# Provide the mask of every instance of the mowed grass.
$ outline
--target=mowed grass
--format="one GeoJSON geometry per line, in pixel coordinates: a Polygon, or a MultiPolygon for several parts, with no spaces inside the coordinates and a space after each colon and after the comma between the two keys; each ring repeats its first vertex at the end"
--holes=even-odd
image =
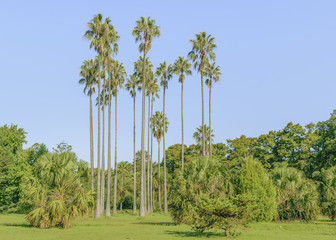
{"type": "MultiPolygon", "coordinates": [[[[95,219],[91,217],[87,219],[78,219],[73,223],[71,228],[67,229],[51,228],[53,229],[40,229],[31,227],[25,218],[25,215],[12,214],[6,215],[0,215],[0,240],[34,240],[45,239],[64,240],[111,239],[116,240],[134,239],[139,240],[160,239],[226,239],[222,231],[210,231],[202,233],[198,233],[191,231],[190,227],[185,225],[174,225],[170,217],[162,214],[152,214],[142,218],[126,213],[119,213],[118,215],[107,218],[95,219]]],[[[248,228],[234,239],[247,239],[251,240],[255,239],[268,240],[299,240],[297,239],[311,240],[336,240],[336,222],[329,221],[325,217],[320,220],[310,224],[302,223],[274,222],[250,224],[248,228]]]]}

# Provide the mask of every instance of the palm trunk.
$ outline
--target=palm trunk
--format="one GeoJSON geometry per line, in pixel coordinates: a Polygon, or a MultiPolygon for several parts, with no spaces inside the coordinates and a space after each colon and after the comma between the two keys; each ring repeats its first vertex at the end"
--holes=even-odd
{"type": "Polygon", "coordinates": [[[147,197],[146,195],[147,203],[147,212],[151,211],[150,210],[150,191],[149,185],[150,186],[149,178],[150,172],[149,173],[150,167],[150,154],[149,150],[150,146],[150,100],[150,95],[149,93],[148,100],[148,134],[147,151],[148,155],[147,164],[147,197]]]}
{"type": "Polygon", "coordinates": [[[182,171],[184,168],[184,125],[183,116],[184,118],[183,111],[183,81],[181,84],[181,121],[182,137],[182,149],[181,153],[182,165],[182,171]]]}
{"type": "Polygon", "coordinates": [[[116,207],[117,199],[117,94],[116,92],[115,99],[115,161],[114,178],[114,193],[113,210],[113,214],[117,214],[117,205],[116,207]]]}
{"type": "Polygon", "coordinates": [[[202,98],[202,155],[204,158],[205,154],[205,139],[204,122],[204,92],[203,75],[203,71],[201,71],[201,82],[202,98]]]}
{"type": "Polygon", "coordinates": [[[160,171],[160,141],[158,141],[158,191],[159,207],[160,212],[162,208],[161,207],[161,186],[160,171]]]}
{"type": "Polygon", "coordinates": [[[209,89],[209,153],[211,159],[212,156],[212,146],[211,131],[211,86],[209,89]]]}
{"type": "MultiPolygon", "coordinates": [[[[101,203],[101,215],[103,215],[104,211],[104,199],[105,181],[105,91],[103,91],[103,101],[102,112],[103,118],[102,137],[102,162],[101,181],[101,199],[100,197],[101,203]]],[[[103,89],[105,86],[105,80],[104,78],[104,82],[103,89]]]]}
{"type": "MultiPolygon", "coordinates": [[[[133,98],[133,111],[134,115],[133,118],[134,122],[133,135],[133,155],[134,171],[134,175],[133,198],[133,213],[135,214],[137,212],[136,207],[136,158],[135,141],[135,131],[136,127],[135,123],[135,95],[133,98]]],[[[135,92],[135,89],[134,90],[135,92]]]]}
{"type": "Polygon", "coordinates": [[[165,145],[165,134],[166,130],[165,125],[165,91],[165,87],[164,85],[163,96],[163,148],[164,166],[164,211],[167,215],[168,213],[167,196],[167,185],[166,168],[166,162],[165,145]]]}
{"type": "Polygon", "coordinates": [[[92,95],[90,95],[90,153],[91,171],[91,190],[93,193],[94,189],[94,153],[93,136],[93,120],[92,99],[92,95]]]}
{"type": "MultiPolygon", "coordinates": [[[[151,147],[150,162],[151,166],[150,167],[150,211],[153,212],[153,163],[152,159],[153,149],[153,131],[152,126],[151,124],[150,130],[151,128],[151,147]]],[[[153,96],[152,94],[151,105],[151,113],[150,120],[152,119],[153,111],[153,96]]],[[[152,124],[152,122],[150,123],[152,124]]]]}
{"type": "Polygon", "coordinates": [[[109,82],[109,87],[108,92],[109,90],[108,103],[109,106],[108,111],[108,175],[107,190],[106,209],[106,216],[109,217],[111,216],[110,206],[111,200],[111,93],[110,84],[109,82]]]}
{"type": "Polygon", "coordinates": [[[101,84],[99,79],[98,81],[98,141],[97,160],[97,191],[96,208],[95,218],[100,218],[100,92],[101,84]]]}
{"type": "Polygon", "coordinates": [[[140,209],[139,216],[144,217],[146,213],[145,208],[145,157],[145,90],[146,92],[145,85],[145,68],[146,50],[146,45],[145,43],[144,56],[143,66],[142,73],[142,120],[141,141],[141,181],[140,202],[140,209]]]}

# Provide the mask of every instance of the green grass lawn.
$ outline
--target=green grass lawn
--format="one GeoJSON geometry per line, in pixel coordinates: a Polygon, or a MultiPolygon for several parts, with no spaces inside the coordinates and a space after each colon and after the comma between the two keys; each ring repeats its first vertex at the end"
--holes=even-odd
{"type": "MultiPolygon", "coordinates": [[[[110,218],[93,219],[95,218],[81,219],[77,219],[69,229],[61,229],[57,228],[47,229],[40,229],[31,227],[25,219],[25,215],[9,214],[11,215],[0,215],[0,240],[22,240],[26,239],[43,240],[50,239],[60,240],[113,239],[113,240],[126,239],[146,240],[151,239],[221,239],[225,238],[222,231],[214,231],[202,233],[194,233],[188,226],[184,225],[175,226],[170,217],[160,214],[152,214],[143,218],[125,213],[122,213],[110,218]]],[[[309,239],[316,240],[336,240],[336,223],[323,218],[320,220],[310,224],[300,223],[256,223],[250,224],[249,228],[240,234],[236,239],[287,240],[309,239]]]]}

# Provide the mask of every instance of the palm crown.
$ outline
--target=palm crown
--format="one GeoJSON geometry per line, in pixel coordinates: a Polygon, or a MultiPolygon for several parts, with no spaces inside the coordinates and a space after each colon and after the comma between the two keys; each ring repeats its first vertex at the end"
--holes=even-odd
{"type": "Polygon", "coordinates": [[[207,76],[208,77],[205,82],[208,87],[208,88],[212,88],[213,82],[213,81],[216,82],[220,81],[220,74],[221,76],[220,68],[219,66],[215,66],[215,62],[212,62],[214,63],[208,65],[205,70],[205,76],[207,76]]]}
{"type": "Polygon", "coordinates": [[[210,59],[213,60],[215,59],[215,55],[213,51],[217,46],[216,46],[214,42],[215,40],[211,35],[207,35],[206,32],[202,32],[198,34],[196,34],[196,38],[195,40],[191,39],[190,41],[192,44],[192,49],[193,50],[188,53],[188,57],[194,62],[194,68],[199,72],[203,72],[208,64],[210,59]]]}
{"type": "Polygon", "coordinates": [[[168,87],[168,82],[172,77],[172,75],[173,69],[171,65],[166,66],[168,65],[167,64],[165,60],[164,62],[160,64],[156,71],[156,76],[161,77],[160,85],[164,87],[164,89],[167,89],[168,87]]]}
{"type": "Polygon", "coordinates": [[[151,119],[153,132],[154,137],[156,137],[158,142],[160,142],[162,137],[163,137],[163,132],[165,128],[165,132],[167,132],[169,123],[167,117],[163,115],[163,113],[159,111],[156,111],[154,115],[153,115],[151,119]],[[165,127],[164,129],[164,125],[165,123],[165,127]]]}
{"type": "Polygon", "coordinates": [[[139,46],[139,51],[142,52],[148,52],[151,48],[151,46],[153,38],[158,37],[160,36],[160,32],[159,28],[160,27],[155,25],[155,20],[151,20],[149,16],[147,19],[145,17],[141,17],[140,20],[136,21],[136,27],[133,29],[132,33],[136,38],[136,42],[141,41],[140,45],[139,46]]]}
{"type": "Polygon", "coordinates": [[[97,64],[95,60],[94,59],[90,59],[83,62],[83,64],[80,69],[80,76],[82,77],[79,81],[80,84],[85,84],[83,92],[86,93],[87,93],[88,96],[91,96],[95,91],[94,85],[96,84],[97,80],[96,81],[97,69],[97,64]]]}
{"type": "Polygon", "coordinates": [[[179,57],[175,62],[173,66],[174,73],[179,76],[179,82],[183,83],[185,78],[185,75],[191,75],[192,73],[191,69],[191,65],[188,61],[188,59],[184,59],[184,57],[179,57]]]}

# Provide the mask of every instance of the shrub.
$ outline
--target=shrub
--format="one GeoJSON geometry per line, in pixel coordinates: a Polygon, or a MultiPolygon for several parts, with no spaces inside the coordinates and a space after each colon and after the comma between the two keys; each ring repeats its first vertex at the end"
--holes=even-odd
{"type": "Polygon", "coordinates": [[[273,180],[277,190],[278,220],[298,220],[309,221],[317,219],[319,213],[318,198],[318,192],[316,186],[313,181],[305,178],[303,173],[294,168],[291,168],[284,165],[281,165],[276,167],[273,171],[273,180]]]}
{"type": "Polygon", "coordinates": [[[335,220],[336,216],[336,167],[332,167],[324,171],[322,171],[321,198],[321,204],[323,213],[325,214],[333,220],[335,220]]]}

